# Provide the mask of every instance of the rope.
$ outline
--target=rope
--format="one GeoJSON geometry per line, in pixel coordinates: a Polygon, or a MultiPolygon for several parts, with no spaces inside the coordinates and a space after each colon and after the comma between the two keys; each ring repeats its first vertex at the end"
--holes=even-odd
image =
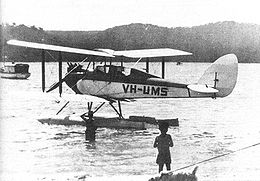
{"type": "Polygon", "coordinates": [[[239,149],[234,151],[232,151],[228,153],[220,155],[204,160],[190,165],[179,168],[169,172],[167,173],[172,173],[177,171],[182,170],[186,168],[187,168],[197,165],[201,164],[205,162],[206,162],[222,157],[238,152],[252,147],[260,145],[260,143],[258,143],[245,147],[239,149]]]}

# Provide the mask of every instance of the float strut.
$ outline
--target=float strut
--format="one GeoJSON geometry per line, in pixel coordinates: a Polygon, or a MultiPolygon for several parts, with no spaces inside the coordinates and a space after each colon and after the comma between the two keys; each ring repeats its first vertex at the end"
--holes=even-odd
{"type": "Polygon", "coordinates": [[[109,103],[114,110],[119,116],[119,118],[123,118],[122,113],[120,101],[118,99],[118,103],[119,111],[113,106],[112,102],[109,103]]]}
{"type": "Polygon", "coordinates": [[[121,115],[118,115],[122,118],[123,118],[122,113],[121,104],[119,100],[118,101],[119,113],[121,115]]]}
{"type": "Polygon", "coordinates": [[[56,114],[57,115],[68,105],[69,101],[68,100],[65,104],[56,114]]]}
{"type": "Polygon", "coordinates": [[[96,108],[96,109],[93,113],[97,112],[105,103],[104,101],[102,104],[97,107],[99,108],[96,108]]]}

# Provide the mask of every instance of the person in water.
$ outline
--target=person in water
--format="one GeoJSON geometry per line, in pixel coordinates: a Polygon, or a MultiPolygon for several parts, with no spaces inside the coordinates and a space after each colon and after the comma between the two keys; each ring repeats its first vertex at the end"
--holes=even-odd
{"type": "Polygon", "coordinates": [[[164,164],[165,164],[168,171],[171,170],[171,165],[170,167],[171,162],[170,147],[173,147],[173,142],[170,134],[167,134],[168,129],[169,125],[167,122],[164,122],[159,124],[159,129],[161,133],[160,135],[155,138],[154,144],[153,146],[158,149],[158,153],[157,157],[156,162],[159,166],[159,174],[163,169],[164,164]]]}

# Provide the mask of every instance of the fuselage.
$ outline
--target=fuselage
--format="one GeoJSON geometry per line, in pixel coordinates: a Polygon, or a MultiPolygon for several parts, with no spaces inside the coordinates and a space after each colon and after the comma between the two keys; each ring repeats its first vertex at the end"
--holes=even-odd
{"type": "Polygon", "coordinates": [[[119,99],[117,100],[124,99],[151,98],[175,98],[198,97],[209,97],[209,94],[199,94],[188,89],[186,84],[175,83],[171,81],[166,80],[151,74],[132,68],[128,76],[124,71],[125,68],[120,66],[107,65],[105,66],[98,66],[94,71],[90,71],[81,69],[75,71],[66,77],[65,81],[72,90],[78,94],[84,94],[96,96],[104,98],[119,99]]]}

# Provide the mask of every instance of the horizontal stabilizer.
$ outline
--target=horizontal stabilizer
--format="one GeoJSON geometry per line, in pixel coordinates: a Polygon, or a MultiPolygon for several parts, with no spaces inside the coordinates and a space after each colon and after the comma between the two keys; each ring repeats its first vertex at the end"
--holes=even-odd
{"type": "Polygon", "coordinates": [[[204,85],[198,84],[192,84],[187,86],[190,90],[201,93],[215,93],[219,92],[218,90],[208,86],[205,84],[204,85]]]}
{"type": "Polygon", "coordinates": [[[65,52],[74,53],[82,54],[87,55],[101,56],[106,57],[114,57],[114,56],[105,52],[102,52],[90,50],[76,48],[68,47],[53,45],[44,44],[38,43],[29,42],[25,41],[14,40],[11,40],[7,41],[7,44],[12,45],[26,47],[38,49],[49,50],[65,52]]]}

